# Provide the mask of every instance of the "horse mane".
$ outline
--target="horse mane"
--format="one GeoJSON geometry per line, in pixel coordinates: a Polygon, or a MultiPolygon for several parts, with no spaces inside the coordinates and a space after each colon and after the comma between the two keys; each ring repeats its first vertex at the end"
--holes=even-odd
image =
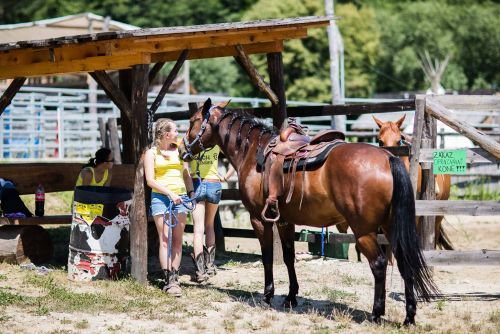
{"type": "Polygon", "coordinates": [[[264,119],[257,118],[250,114],[246,112],[238,110],[228,110],[223,113],[221,117],[217,122],[216,127],[219,127],[220,123],[227,117],[231,117],[231,118],[227,126],[227,132],[224,138],[224,144],[228,143],[231,131],[234,124],[237,120],[241,120],[237,132],[236,143],[239,147],[243,140],[241,131],[245,125],[250,125],[247,134],[246,133],[244,152],[246,153],[248,148],[250,144],[249,138],[251,133],[255,128],[259,129],[258,147],[261,147],[261,140],[264,134],[269,133],[272,135],[277,135],[277,129],[267,124],[264,119]]]}

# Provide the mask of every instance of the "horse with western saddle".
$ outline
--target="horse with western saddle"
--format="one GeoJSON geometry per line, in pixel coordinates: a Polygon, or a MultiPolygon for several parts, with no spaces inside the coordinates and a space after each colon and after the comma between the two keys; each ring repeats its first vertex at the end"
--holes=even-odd
{"type": "MultiPolygon", "coordinates": [[[[267,194],[266,204],[261,214],[261,218],[265,221],[270,222],[279,222],[280,216],[278,202],[278,197],[283,196],[285,183],[289,184],[285,204],[290,203],[295,187],[297,170],[304,172],[320,166],[334,147],[344,143],[345,136],[342,132],[334,130],[322,130],[312,138],[307,135],[301,125],[297,123],[295,118],[290,118],[288,126],[278,135],[272,139],[264,149],[262,155],[258,161],[257,167],[263,171],[263,180],[264,194],[267,194]]],[[[302,173],[301,204],[303,197],[303,186],[305,173],[302,173]]]]}

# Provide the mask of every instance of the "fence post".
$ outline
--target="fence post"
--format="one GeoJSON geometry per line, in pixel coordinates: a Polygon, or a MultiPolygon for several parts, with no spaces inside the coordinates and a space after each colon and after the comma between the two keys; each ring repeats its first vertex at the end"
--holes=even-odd
{"type": "MultiPolygon", "coordinates": [[[[422,163],[422,174],[421,193],[420,198],[423,200],[435,200],[435,180],[433,172],[433,166],[432,162],[422,163]]],[[[420,236],[421,240],[421,244],[424,250],[434,250],[436,245],[435,234],[435,216],[426,216],[421,218],[422,219],[421,234],[420,236]]],[[[422,148],[436,148],[437,126],[437,120],[425,112],[424,117],[422,138],[422,148]]]]}
{"type": "Polygon", "coordinates": [[[417,188],[419,165],[419,158],[423,127],[425,108],[425,96],[417,95],[415,102],[415,108],[414,125],[412,141],[409,160],[410,160],[410,177],[416,199],[418,197],[417,192],[417,188]]]}

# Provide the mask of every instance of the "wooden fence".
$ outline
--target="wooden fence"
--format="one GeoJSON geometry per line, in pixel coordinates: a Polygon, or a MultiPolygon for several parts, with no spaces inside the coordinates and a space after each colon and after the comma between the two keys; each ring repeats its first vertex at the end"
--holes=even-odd
{"type": "MultiPolygon", "coordinates": [[[[400,156],[409,155],[411,163],[410,173],[414,186],[416,182],[417,164],[421,163],[424,192],[417,197],[416,206],[417,216],[424,216],[422,241],[427,259],[434,265],[450,265],[454,264],[467,265],[500,264],[500,251],[483,250],[462,252],[458,251],[434,251],[435,238],[434,231],[434,215],[461,215],[482,216],[500,214],[500,201],[434,201],[434,178],[432,172],[432,153],[436,148],[436,118],[478,144],[481,148],[467,149],[467,162],[471,164],[482,163],[500,163],[500,144],[494,140],[455,118],[448,108],[456,110],[500,110],[500,97],[492,96],[417,96],[416,100],[408,100],[385,103],[293,107],[287,108],[288,116],[352,115],[415,110],[413,141],[411,148],[403,147],[387,148],[393,153],[400,156]]],[[[80,165],[76,164],[29,163],[27,164],[0,164],[0,176],[9,178],[15,181],[21,194],[33,193],[38,183],[43,182],[47,192],[72,190],[80,165]]],[[[0,220],[0,224],[51,224],[70,223],[71,216],[47,216],[41,218],[37,217],[10,221],[5,219],[0,220]]],[[[113,185],[132,188],[134,179],[133,165],[118,165],[114,168],[113,185]]],[[[350,234],[344,235],[333,233],[328,237],[329,243],[342,242],[355,243],[354,236],[350,234]]],[[[224,229],[225,236],[242,237],[255,237],[252,230],[227,229],[224,229]]],[[[243,110],[259,117],[271,117],[271,108],[252,108],[243,110]]],[[[240,200],[239,192],[235,189],[224,189],[222,195],[222,199],[240,200]]],[[[188,111],[169,113],[170,118],[176,120],[188,118],[188,111]]],[[[384,241],[383,235],[379,240],[384,241]]]]}

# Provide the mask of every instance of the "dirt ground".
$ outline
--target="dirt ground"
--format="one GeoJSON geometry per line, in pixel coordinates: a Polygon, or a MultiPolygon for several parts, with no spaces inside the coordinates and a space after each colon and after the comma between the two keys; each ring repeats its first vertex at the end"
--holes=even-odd
{"type": "MultiPolygon", "coordinates": [[[[67,281],[65,269],[55,269],[46,275],[7,264],[0,264],[0,333],[152,333],[182,332],[191,333],[221,332],[236,333],[256,332],[274,333],[500,333],[500,266],[452,267],[434,267],[435,280],[445,297],[430,303],[419,303],[416,320],[418,325],[406,328],[400,326],[405,314],[403,287],[398,271],[393,267],[388,267],[386,315],[381,325],[369,323],[366,319],[372,308],[373,296],[373,278],[366,262],[356,263],[352,245],[349,253],[351,261],[314,259],[295,263],[300,286],[299,306],[293,310],[283,309],[280,305],[288,291],[288,275],[284,265],[275,266],[276,297],[271,308],[260,305],[263,288],[263,268],[258,256],[259,248],[256,240],[234,238],[226,241],[227,252],[218,256],[219,272],[207,285],[200,286],[191,282],[192,267],[189,259],[184,258],[182,271],[183,297],[175,299],[161,293],[159,277],[151,276],[148,285],[143,286],[126,278],[115,282],[104,281],[88,283],[67,281]]],[[[500,249],[500,217],[447,217],[446,228],[456,248],[461,250],[500,249]]],[[[306,251],[307,243],[297,243],[297,251],[306,251]]]]}

